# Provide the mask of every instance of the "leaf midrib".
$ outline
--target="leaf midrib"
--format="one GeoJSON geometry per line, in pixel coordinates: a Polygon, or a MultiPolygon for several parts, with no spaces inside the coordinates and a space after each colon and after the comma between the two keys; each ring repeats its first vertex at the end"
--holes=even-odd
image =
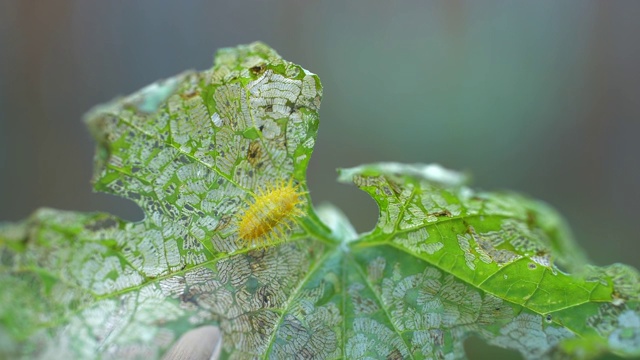
{"type": "Polygon", "coordinates": [[[267,345],[267,350],[264,355],[263,359],[268,359],[273,349],[277,333],[284,320],[284,318],[288,313],[294,301],[308,282],[322,266],[328,258],[334,255],[334,251],[340,247],[336,246],[330,249],[327,249],[320,259],[317,260],[311,269],[307,272],[305,276],[298,284],[285,303],[278,322],[274,327],[267,345]]]}

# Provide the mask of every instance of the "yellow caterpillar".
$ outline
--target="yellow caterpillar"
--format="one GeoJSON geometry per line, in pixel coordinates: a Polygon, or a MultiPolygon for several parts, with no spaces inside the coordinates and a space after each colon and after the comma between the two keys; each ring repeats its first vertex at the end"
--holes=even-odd
{"type": "Polygon", "coordinates": [[[286,235],[286,230],[290,230],[295,218],[304,215],[304,213],[299,206],[305,202],[304,198],[305,192],[301,191],[299,184],[294,185],[292,179],[287,183],[283,182],[279,185],[269,186],[253,194],[253,203],[249,203],[249,207],[239,218],[237,223],[238,231],[238,238],[241,246],[246,247],[264,247],[275,242],[286,235]]]}

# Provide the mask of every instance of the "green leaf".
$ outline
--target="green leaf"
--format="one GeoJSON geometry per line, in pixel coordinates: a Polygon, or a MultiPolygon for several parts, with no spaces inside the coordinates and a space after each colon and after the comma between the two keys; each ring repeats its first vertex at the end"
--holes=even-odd
{"type": "Polygon", "coordinates": [[[350,244],[354,267],[360,275],[359,279],[353,278],[351,287],[359,286],[374,306],[378,319],[368,314],[358,320],[369,321],[369,332],[378,333],[370,328],[381,328],[388,332],[393,347],[383,351],[399,351],[402,356],[419,358],[451,354],[462,357],[462,340],[469,335],[479,336],[490,344],[520,351],[524,358],[557,358],[566,355],[577,358],[588,358],[607,350],[623,356],[640,355],[640,276],[634,269],[618,264],[604,269],[586,266],[584,256],[577,248],[561,218],[547,205],[516,194],[475,192],[464,186],[465,177],[435,165],[407,165],[387,163],[364,166],[341,171],[341,181],[352,181],[376,200],[380,209],[378,225],[373,231],[350,244]]]}
{"type": "Polygon", "coordinates": [[[340,212],[329,205],[313,210],[304,175],[315,141],[322,90],[318,77],[296,65],[283,60],[266,45],[258,43],[219,51],[213,69],[202,72],[188,72],[150,86],[133,95],[92,110],[86,121],[98,144],[94,181],[95,189],[132,199],[145,211],[144,221],[131,223],[106,214],[86,214],[43,209],[21,223],[0,225],[0,354],[4,357],[81,358],[158,358],[185,332],[200,325],[218,325],[223,333],[222,356],[236,358],[411,358],[465,358],[464,339],[476,335],[490,344],[519,351],[526,358],[590,358],[606,351],[628,357],[640,355],[640,276],[634,269],[618,264],[603,268],[590,266],[561,219],[549,206],[516,194],[475,192],[467,187],[464,175],[433,165],[372,164],[340,171],[340,181],[352,182],[372,196],[381,210],[377,227],[369,233],[358,235],[340,212]],[[300,189],[300,216],[256,217],[251,224],[264,229],[280,225],[273,242],[255,247],[238,238],[239,221],[256,200],[262,215],[288,203],[285,198],[262,203],[255,198],[287,183],[300,189]]]}

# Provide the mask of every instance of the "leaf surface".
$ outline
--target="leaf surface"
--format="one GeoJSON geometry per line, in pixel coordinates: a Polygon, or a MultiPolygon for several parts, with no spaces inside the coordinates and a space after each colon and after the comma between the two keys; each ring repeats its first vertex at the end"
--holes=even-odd
{"type": "MultiPolygon", "coordinates": [[[[0,226],[0,346],[2,355],[68,358],[152,358],[161,356],[179,336],[196,326],[216,324],[223,333],[222,356],[232,358],[385,358],[389,359],[464,358],[464,339],[476,335],[490,344],[519,351],[526,358],[592,357],[607,350],[623,356],[640,355],[640,283],[637,270],[621,265],[599,268],[589,265],[556,212],[544,204],[516,194],[475,192],[467,187],[465,176],[434,165],[373,164],[340,171],[340,181],[354,183],[373,197],[381,210],[378,224],[373,231],[358,236],[339,211],[330,207],[313,210],[304,175],[316,138],[322,89],[317,76],[283,59],[263,43],[219,50],[212,70],[183,73],[91,111],[86,121],[97,143],[94,188],[134,200],[145,212],[144,221],[131,223],[106,214],[88,214],[41,209],[25,222],[0,226]],[[284,184],[295,184],[300,190],[302,216],[292,216],[274,244],[252,247],[237,237],[240,220],[257,197],[284,184]]],[[[271,225],[281,220],[265,217],[271,225]]]]}

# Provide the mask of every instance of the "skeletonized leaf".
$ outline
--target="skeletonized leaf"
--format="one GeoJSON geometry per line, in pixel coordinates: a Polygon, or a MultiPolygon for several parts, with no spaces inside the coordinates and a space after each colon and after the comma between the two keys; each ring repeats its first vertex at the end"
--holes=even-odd
{"type": "Polygon", "coordinates": [[[634,269],[619,264],[604,268],[592,267],[570,236],[562,220],[549,206],[516,194],[476,192],[465,186],[466,177],[435,165],[372,164],[341,171],[340,180],[355,183],[375,199],[380,209],[379,223],[372,232],[358,236],[340,212],[329,206],[313,211],[304,174],[315,142],[322,89],[317,76],[283,59],[261,42],[219,51],[212,70],[183,73],[91,111],[86,121],[98,144],[94,180],[95,189],[129,198],[145,211],[144,221],[131,223],[106,214],[86,214],[43,209],[21,223],[0,225],[0,354],[9,357],[72,358],[158,358],[184,333],[197,326],[217,324],[222,332],[222,356],[230,358],[464,359],[463,341],[473,335],[491,344],[519,351],[526,358],[589,358],[608,351],[624,356],[640,355],[640,277],[634,269]],[[254,226],[260,236],[252,243],[241,237],[241,226],[254,226]],[[300,191],[292,199],[271,191],[285,185],[300,191]]]}

